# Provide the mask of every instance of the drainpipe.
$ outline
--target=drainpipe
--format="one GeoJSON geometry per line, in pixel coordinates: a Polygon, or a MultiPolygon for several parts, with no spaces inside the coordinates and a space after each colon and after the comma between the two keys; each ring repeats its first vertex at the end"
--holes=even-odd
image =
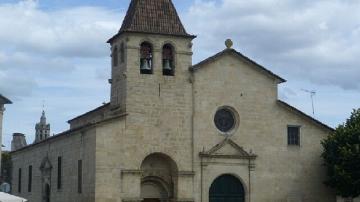
{"type": "Polygon", "coordinates": [[[195,106],[195,100],[194,83],[194,76],[193,71],[190,71],[190,76],[189,81],[191,84],[191,89],[192,93],[191,97],[192,101],[192,107],[191,124],[191,145],[192,163],[192,172],[194,172],[194,155],[195,157],[194,148],[194,124],[195,106]]]}
{"type": "Polygon", "coordinates": [[[201,162],[200,163],[200,169],[201,167],[200,174],[200,178],[201,176],[200,182],[201,190],[200,188],[201,201],[199,202],[203,202],[203,159],[204,158],[200,157],[201,162]]]}
{"type": "Polygon", "coordinates": [[[249,197],[249,202],[251,202],[251,160],[249,157],[248,162],[248,177],[249,181],[248,185],[249,197]]]}

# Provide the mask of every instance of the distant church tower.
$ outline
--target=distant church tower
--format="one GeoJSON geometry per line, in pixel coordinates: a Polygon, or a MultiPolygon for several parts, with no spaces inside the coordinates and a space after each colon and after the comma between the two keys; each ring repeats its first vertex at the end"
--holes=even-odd
{"type": "Polygon", "coordinates": [[[36,124],[35,128],[36,132],[35,143],[39,142],[46,139],[50,136],[50,124],[47,124],[46,121],[45,111],[43,110],[41,118],[40,117],[40,122],[36,124]]]}

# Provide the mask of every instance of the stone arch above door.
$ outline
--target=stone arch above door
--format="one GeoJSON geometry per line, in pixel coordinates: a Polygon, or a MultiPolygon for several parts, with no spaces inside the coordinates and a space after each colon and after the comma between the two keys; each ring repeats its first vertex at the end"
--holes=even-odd
{"type": "Polygon", "coordinates": [[[177,190],[177,185],[178,169],[175,161],[171,159],[168,155],[161,153],[154,153],[147,156],[143,161],[141,165],[141,197],[146,200],[147,199],[151,199],[151,201],[168,201],[172,200],[176,198],[177,190]],[[154,198],[148,198],[150,197],[156,197],[154,198]]]}

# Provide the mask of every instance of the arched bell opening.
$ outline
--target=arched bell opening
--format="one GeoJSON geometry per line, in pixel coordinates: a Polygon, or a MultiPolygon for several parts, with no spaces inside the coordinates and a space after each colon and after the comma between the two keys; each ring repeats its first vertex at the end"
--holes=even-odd
{"type": "Polygon", "coordinates": [[[125,47],[124,43],[121,43],[119,52],[120,56],[120,63],[124,63],[125,61],[125,47]]]}
{"type": "Polygon", "coordinates": [[[177,181],[178,171],[176,163],[168,156],[164,154],[160,153],[155,153],[146,157],[143,161],[141,165],[142,177],[141,182],[141,196],[144,200],[144,202],[164,202],[173,201],[176,199],[177,189],[177,181]]]}
{"type": "Polygon", "coordinates": [[[241,181],[236,177],[232,175],[228,174],[224,174],[215,179],[211,185],[209,192],[209,202],[219,202],[217,201],[226,202],[245,202],[245,190],[243,185],[241,181]]]}
{"type": "Polygon", "coordinates": [[[165,44],[163,47],[162,53],[163,61],[163,75],[170,76],[174,76],[175,74],[175,70],[174,53],[174,49],[172,45],[170,44],[165,44]]]}
{"type": "Polygon", "coordinates": [[[153,74],[153,50],[152,45],[148,42],[142,42],[140,46],[140,73],[143,74],[153,74]]]}
{"type": "Polygon", "coordinates": [[[118,66],[118,50],[117,46],[115,46],[112,51],[112,65],[114,66],[118,66]]]}

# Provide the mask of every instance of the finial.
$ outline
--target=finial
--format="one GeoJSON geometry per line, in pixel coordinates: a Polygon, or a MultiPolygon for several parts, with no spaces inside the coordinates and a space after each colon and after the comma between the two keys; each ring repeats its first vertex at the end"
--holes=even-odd
{"type": "Polygon", "coordinates": [[[42,111],[45,111],[45,100],[42,100],[42,111]]]}
{"type": "Polygon", "coordinates": [[[227,39],[225,42],[225,44],[227,48],[228,49],[232,48],[233,44],[232,40],[231,39],[227,39]]]}

